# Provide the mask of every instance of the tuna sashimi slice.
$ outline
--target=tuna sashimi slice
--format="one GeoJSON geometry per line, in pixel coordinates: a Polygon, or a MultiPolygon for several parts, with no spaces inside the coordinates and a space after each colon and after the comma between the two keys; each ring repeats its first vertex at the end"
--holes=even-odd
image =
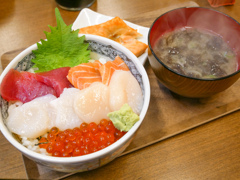
{"type": "Polygon", "coordinates": [[[24,103],[28,102],[38,97],[40,97],[48,94],[52,94],[56,96],[56,92],[53,88],[48,86],[43,83],[37,81],[34,73],[26,72],[25,71],[21,72],[17,71],[18,70],[11,69],[6,75],[3,79],[0,89],[1,91],[1,95],[5,100],[10,101],[20,101],[24,103]]]}
{"type": "Polygon", "coordinates": [[[54,69],[50,71],[46,72],[36,73],[36,80],[45,84],[53,88],[56,92],[57,97],[59,97],[62,92],[63,92],[64,88],[68,88],[72,87],[72,85],[68,80],[66,76],[68,75],[68,70],[69,72],[70,67],[61,67],[63,68],[54,69]]]}

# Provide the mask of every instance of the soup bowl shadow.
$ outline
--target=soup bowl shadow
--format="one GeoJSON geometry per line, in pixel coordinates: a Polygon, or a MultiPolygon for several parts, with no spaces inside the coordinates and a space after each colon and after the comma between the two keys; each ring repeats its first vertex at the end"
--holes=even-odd
{"type": "Polygon", "coordinates": [[[240,58],[240,24],[235,20],[229,16],[218,11],[206,8],[198,7],[191,7],[187,8],[180,8],[172,10],[158,17],[153,23],[149,31],[148,40],[150,51],[148,58],[151,66],[156,76],[160,83],[161,83],[170,90],[175,93],[186,97],[195,98],[209,97],[225,90],[235,83],[239,79],[240,75],[239,67],[237,67],[237,71],[224,77],[211,79],[202,79],[189,77],[185,75],[180,74],[168,67],[156,54],[153,49],[156,44],[157,40],[164,34],[176,30],[183,28],[193,28],[206,30],[212,32],[221,36],[226,43],[233,49],[236,54],[237,58],[237,64],[239,64],[240,58]]]}

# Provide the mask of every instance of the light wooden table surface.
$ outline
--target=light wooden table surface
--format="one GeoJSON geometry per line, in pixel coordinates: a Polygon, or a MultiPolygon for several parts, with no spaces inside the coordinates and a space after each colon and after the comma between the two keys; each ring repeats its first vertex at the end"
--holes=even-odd
{"type": "MultiPolygon", "coordinates": [[[[152,179],[185,179],[189,180],[204,179],[240,179],[240,110],[208,123],[150,146],[118,158],[109,164],[93,171],[76,174],[65,179],[152,179]]],[[[47,25],[56,26],[54,10],[57,5],[54,0],[0,0],[0,56],[7,52],[27,47],[46,37],[43,31],[50,31],[47,25]]],[[[95,11],[110,16],[118,16],[124,19],[143,26],[149,27],[156,17],[156,12],[162,13],[160,9],[164,9],[175,6],[176,4],[189,2],[185,0],[114,0],[97,0],[90,8],[95,11]]],[[[0,133],[0,179],[27,179],[21,153],[16,150],[0,133]]],[[[225,13],[240,21],[240,3],[238,0],[235,5],[216,8],[215,9],[225,13]]],[[[66,24],[72,24],[78,15],[80,11],[72,12],[59,9],[66,24]]],[[[207,0],[192,0],[202,7],[210,7],[207,0]]]]}

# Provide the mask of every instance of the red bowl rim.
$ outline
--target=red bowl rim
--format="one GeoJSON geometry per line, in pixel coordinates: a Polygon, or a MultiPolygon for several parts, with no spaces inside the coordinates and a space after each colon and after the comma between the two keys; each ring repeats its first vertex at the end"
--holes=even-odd
{"type": "Polygon", "coordinates": [[[229,74],[229,75],[217,78],[207,78],[209,79],[198,78],[190,77],[179,73],[175,71],[174,71],[166,65],[158,58],[154,52],[152,46],[151,48],[150,37],[150,33],[156,21],[160,18],[166,14],[167,14],[173,11],[180,9],[198,9],[200,8],[212,11],[218,13],[227,17],[234,21],[240,26],[240,23],[236,20],[230,16],[224,13],[213,9],[202,7],[180,7],[182,8],[177,8],[164,13],[155,19],[151,26],[149,30],[148,37],[148,42],[149,48],[151,51],[151,52],[155,58],[160,64],[173,73],[185,78],[194,79],[192,80],[207,81],[219,81],[223,79],[226,79],[235,75],[239,73],[240,71],[240,66],[238,70],[233,73],[229,74]]]}

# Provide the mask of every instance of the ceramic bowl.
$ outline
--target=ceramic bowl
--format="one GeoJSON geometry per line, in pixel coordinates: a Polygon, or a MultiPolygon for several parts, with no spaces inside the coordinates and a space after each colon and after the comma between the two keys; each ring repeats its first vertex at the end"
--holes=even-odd
{"type": "MultiPolygon", "coordinates": [[[[141,82],[143,91],[144,99],[144,103],[140,115],[140,120],[120,139],[111,145],[97,152],[82,156],[76,157],[58,157],[46,156],[32,151],[25,147],[16,140],[12,134],[5,125],[4,121],[6,117],[7,103],[1,107],[2,116],[0,116],[0,128],[2,133],[8,141],[20,151],[23,155],[36,162],[53,170],[64,172],[80,172],[94,169],[104,165],[104,164],[108,163],[120,155],[126,148],[132,140],[134,135],[138,129],[142,122],[148,109],[150,97],[150,86],[148,77],[146,72],[143,66],[139,61],[136,56],[127,49],[121,45],[113,41],[106,38],[101,37],[92,35],[85,35],[87,40],[90,44],[89,48],[93,51],[95,55],[108,58],[113,60],[117,54],[125,61],[127,65],[133,67],[132,72],[139,82],[141,82]]],[[[25,70],[31,66],[30,59],[33,57],[32,50],[36,50],[38,45],[34,44],[22,52],[12,60],[10,64],[4,70],[0,77],[0,84],[3,78],[6,74],[11,68],[15,68],[21,70],[25,70]]],[[[4,104],[4,100],[1,100],[3,104],[4,104]]]]}
{"type": "Polygon", "coordinates": [[[237,71],[231,74],[224,77],[213,79],[204,79],[192,78],[178,73],[174,71],[165,65],[161,59],[157,57],[153,49],[159,37],[168,32],[185,27],[189,27],[203,29],[207,30],[222,36],[223,40],[229,43],[229,46],[237,53],[238,65],[240,60],[240,24],[235,20],[227,15],[212,9],[197,7],[191,7],[187,8],[181,8],[175,9],[164,14],[158,17],[153,23],[150,29],[148,37],[148,42],[151,53],[148,58],[151,66],[154,72],[160,83],[161,83],[170,90],[175,93],[187,97],[196,98],[207,97],[223,91],[230,87],[233,83],[237,81],[240,75],[239,66],[237,71]]]}

